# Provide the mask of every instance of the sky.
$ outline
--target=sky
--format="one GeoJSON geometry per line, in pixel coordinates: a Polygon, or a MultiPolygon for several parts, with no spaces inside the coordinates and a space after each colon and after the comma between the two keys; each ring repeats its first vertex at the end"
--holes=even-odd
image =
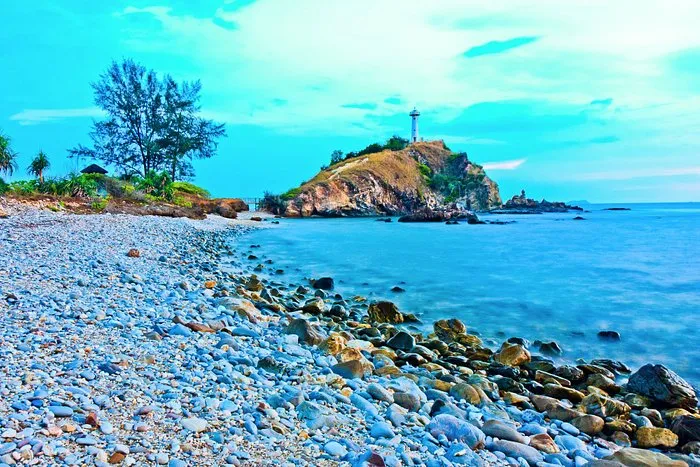
{"type": "Polygon", "coordinates": [[[420,110],[420,133],[425,140],[443,139],[452,150],[465,152],[499,183],[503,199],[525,190],[534,199],[621,202],[700,201],[700,2],[693,0],[640,1],[558,0],[523,1],[421,0],[119,0],[88,2],[82,0],[1,0],[3,16],[0,39],[0,131],[9,136],[19,156],[20,178],[33,155],[44,149],[53,163],[49,175],[59,176],[81,167],[67,156],[67,148],[88,143],[92,120],[102,118],[90,86],[113,60],[128,58],[179,80],[202,80],[202,114],[226,125],[227,133],[215,158],[196,162],[196,181],[217,196],[259,197],[264,191],[282,192],[312,177],[336,149],[353,151],[396,134],[409,137],[411,108],[420,110]]]}

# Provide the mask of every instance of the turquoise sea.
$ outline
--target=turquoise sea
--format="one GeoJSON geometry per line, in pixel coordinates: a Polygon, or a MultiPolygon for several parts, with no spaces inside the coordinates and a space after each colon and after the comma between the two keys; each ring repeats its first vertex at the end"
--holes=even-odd
{"type": "Polygon", "coordinates": [[[585,205],[584,220],[572,220],[578,213],[529,215],[481,215],[484,220],[516,221],[507,225],[464,225],[383,223],[371,218],[333,219],[281,219],[280,228],[256,230],[242,241],[262,245],[255,254],[274,261],[275,266],[286,270],[277,280],[300,281],[309,277],[331,276],[336,280],[336,291],[347,297],[358,294],[395,301],[402,311],[417,313],[428,330],[435,319],[457,317],[494,346],[510,336],[557,341],[563,349],[562,361],[602,357],[618,359],[635,368],[648,362],[663,363],[697,386],[700,382],[700,203],[614,205],[631,211],[607,211],[607,205],[585,205]],[[615,330],[622,336],[619,342],[602,341],[596,334],[602,330],[615,330]],[[396,284],[405,289],[404,293],[390,292],[396,284]]]}

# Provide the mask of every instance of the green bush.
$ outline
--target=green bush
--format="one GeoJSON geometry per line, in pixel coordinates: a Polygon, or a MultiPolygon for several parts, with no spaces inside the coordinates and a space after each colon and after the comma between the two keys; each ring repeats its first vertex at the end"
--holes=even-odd
{"type": "Polygon", "coordinates": [[[92,209],[98,212],[100,212],[104,211],[107,206],[109,202],[109,196],[107,196],[103,198],[98,198],[94,200],[91,204],[92,209]]]}
{"type": "Polygon", "coordinates": [[[9,186],[1,177],[0,179],[0,195],[4,194],[9,190],[9,186]]]}
{"type": "Polygon", "coordinates": [[[145,177],[136,179],[135,185],[137,189],[143,191],[143,192],[156,200],[172,200],[174,193],[173,184],[169,174],[165,172],[158,173],[154,171],[149,171],[145,177]]]}
{"type": "Polygon", "coordinates": [[[297,197],[301,192],[301,188],[297,186],[297,188],[290,189],[290,190],[280,196],[280,198],[284,201],[288,201],[293,199],[297,197]]]}
{"type": "Polygon", "coordinates": [[[205,189],[188,182],[178,181],[172,184],[172,187],[175,193],[180,192],[185,193],[207,199],[212,195],[205,189]]]}
{"type": "Polygon", "coordinates": [[[430,179],[432,177],[433,173],[432,169],[426,165],[422,163],[419,163],[418,167],[419,171],[426,179],[430,179]]]}
{"type": "Polygon", "coordinates": [[[8,192],[17,195],[30,195],[34,194],[38,192],[38,181],[34,180],[24,180],[22,181],[17,181],[9,183],[9,188],[8,192]]]}
{"type": "Polygon", "coordinates": [[[177,194],[173,196],[172,203],[178,206],[185,208],[192,208],[194,204],[190,201],[189,201],[182,196],[177,194]]]}

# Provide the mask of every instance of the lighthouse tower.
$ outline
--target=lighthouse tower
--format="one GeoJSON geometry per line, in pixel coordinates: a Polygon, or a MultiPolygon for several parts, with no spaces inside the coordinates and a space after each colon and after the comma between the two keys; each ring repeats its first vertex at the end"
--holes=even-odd
{"type": "Polygon", "coordinates": [[[408,114],[411,116],[412,120],[411,138],[410,141],[413,142],[417,142],[419,138],[418,119],[420,112],[415,108],[408,114]]]}

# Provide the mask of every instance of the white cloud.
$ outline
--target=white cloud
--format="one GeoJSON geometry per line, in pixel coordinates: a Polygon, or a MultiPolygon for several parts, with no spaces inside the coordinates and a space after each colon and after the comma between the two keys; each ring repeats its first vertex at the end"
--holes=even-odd
{"type": "Polygon", "coordinates": [[[272,1],[260,0],[233,12],[218,10],[215,17],[237,25],[235,31],[221,27],[208,18],[178,15],[166,7],[126,8],[121,14],[150,14],[163,24],[163,34],[130,44],[151,51],[159,47],[165,53],[185,54],[203,69],[216,69],[212,76],[201,76],[206,91],[215,93],[227,109],[216,109],[249,121],[271,126],[316,129],[318,122],[333,122],[340,133],[351,126],[346,124],[369,115],[391,115],[397,108],[383,102],[389,96],[400,96],[403,101],[424,108],[444,108],[444,118],[450,115],[449,109],[461,109],[477,102],[525,98],[567,103],[584,103],[611,95],[616,105],[644,105],[676,99],[676,89],[664,80],[661,56],[700,43],[694,19],[700,14],[700,3],[687,0],[667,9],[632,1],[574,0],[564,8],[555,0],[528,1],[518,0],[504,4],[471,0],[445,0],[438,2],[411,2],[409,9],[403,0],[359,0],[351,2],[323,0],[272,1]],[[539,36],[541,40],[507,52],[466,60],[461,56],[467,49],[495,40],[505,40],[523,36],[539,36]],[[255,103],[281,97],[288,101],[288,108],[257,108],[255,103]],[[377,102],[376,110],[340,109],[347,102],[377,102]],[[446,28],[445,23],[478,23],[480,18],[491,18],[471,28],[446,28]]]}
{"type": "Polygon", "coordinates": [[[51,122],[71,118],[101,117],[105,114],[102,110],[96,107],[88,108],[66,109],[26,109],[9,117],[13,121],[18,121],[20,125],[33,125],[51,122]]]}
{"type": "Polygon", "coordinates": [[[484,163],[482,165],[485,170],[489,170],[493,171],[496,170],[513,170],[518,168],[527,161],[524,158],[522,159],[512,160],[496,162],[484,163]]]}

